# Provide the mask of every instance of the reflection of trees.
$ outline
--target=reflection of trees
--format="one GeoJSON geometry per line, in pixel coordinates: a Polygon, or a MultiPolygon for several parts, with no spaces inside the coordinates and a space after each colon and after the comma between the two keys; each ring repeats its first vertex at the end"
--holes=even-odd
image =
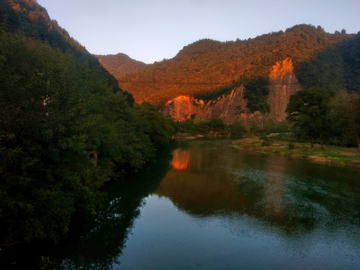
{"type": "Polygon", "coordinates": [[[95,218],[88,224],[84,234],[80,238],[75,249],[65,261],[65,265],[70,269],[79,269],[84,267],[94,269],[111,269],[113,263],[117,263],[117,258],[121,255],[127,239],[128,235],[132,228],[134,222],[140,213],[140,209],[143,205],[143,199],[154,191],[157,187],[169,168],[169,162],[171,157],[168,151],[158,158],[156,163],[148,168],[144,171],[125,181],[119,181],[119,183],[112,183],[106,187],[107,196],[104,205],[95,218]]]}
{"type": "Polygon", "coordinates": [[[19,257],[19,250],[15,250],[17,257],[16,259],[18,268],[24,265],[24,269],[37,269],[38,264],[42,264],[45,268],[86,269],[111,269],[113,264],[117,262],[117,258],[121,255],[127,239],[128,235],[132,228],[134,222],[140,213],[140,209],[143,205],[143,199],[147,196],[155,191],[160,181],[164,176],[170,167],[169,164],[171,157],[169,149],[167,149],[157,157],[156,162],[140,173],[132,176],[128,179],[110,183],[103,189],[106,194],[102,205],[95,217],[90,217],[78,212],[73,218],[68,237],[56,246],[53,245],[47,246],[43,244],[39,245],[26,246],[19,257]]]}
{"type": "MultiPolygon", "coordinates": [[[[160,184],[156,194],[170,198],[177,207],[193,216],[204,217],[217,215],[232,216],[246,215],[255,218],[265,224],[275,226],[287,234],[292,235],[311,231],[320,224],[327,227],[334,226],[328,222],[335,220],[352,220],[356,211],[356,194],[360,194],[359,187],[354,188],[352,184],[337,181],[346,175],[353,175],[349,169],[345,170],[306,162],[286,160],[282,157],[270,155],[260,155],[229,148],[226,143],[214,144],[210,147],[194,141],[187,151],[191,157],[185,170],[170,170],[160,184]],[[323,209],[327,212],[322,213],[323,209]]],[[[355,222],[359,222],[359,218],[355,217],[355,222]]]]}

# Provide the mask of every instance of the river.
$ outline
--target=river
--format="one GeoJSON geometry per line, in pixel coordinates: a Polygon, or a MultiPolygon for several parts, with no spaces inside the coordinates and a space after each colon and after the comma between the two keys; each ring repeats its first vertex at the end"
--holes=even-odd
{"type": "Polygon", "coordinates": [[[180,141],[171,151],[160,155],[153,166],[125,181],[108,185],[105,190],[108,194],[105,205],[95,218],[76,229],[62,247],[47,255],[49,265],[57,263],[66,269],[278,269],[360,269],[360,171],[355,169],[318,164],[300,160],[294,160],[274,155],[244,151],[231,146],[231,141],[223,139],[197,139],[180,141]]]}
{"type": "Polygon", "coordinates": [[[117,264],[112,265],[113,269],[360,269],[360,176],[358,170],[317,164],[296,160],[291,160],[274,155],[247,152],[231,147],[228,140],[194,140],[185,142],[174,150],[170,169],[163,178],[154,192],[145,198],[139,216],[136,220],[117,264]]]}

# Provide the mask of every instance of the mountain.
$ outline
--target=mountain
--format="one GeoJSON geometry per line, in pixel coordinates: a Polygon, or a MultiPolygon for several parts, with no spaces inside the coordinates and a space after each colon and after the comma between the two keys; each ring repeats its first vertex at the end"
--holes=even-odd
{"type": "Polygon", "coordinates": [[[115,78],[119,78],[126,75],[134,73],[146,66],[147,64],[144,63],[140,61],[135,60],[131,58],[128,55],[121,53],[114,55],[95,55],[95,57],[99,60],[100,64],[112,74],[115,78]]]}
{"type": "Polygon", "coordinates": [[[136,72],[121,76],[116,76],[121,87],[133,94],[135,101],[140,103],[144,101],[161,106],[164,114],[168,114],[177,119],[187,119],[193,114],[198,114],[203,119],[214,117],[219,117],[229,124],[238,119],[244,122],[268,118],[278,121],[284,120],[286,116],[285,111],[290,95],[299,90],[311,87],[323,87],[337,90],[346,89],[360,93],[360,80],[359,76],[360,64],[360,34],[346,34],[345,30],[331,34],[324,31],[322,27],[302,24],[291,27],[284,31],[274,32],[259,36],[253,39],[222,42],[208,39],[200,40],[184,47],[174,58],[145,66],[136,72]]]}
{"type": "MultiPolygon", "coordinates": [[[[241,85],[245,86],[245,97],[248,101],[253,112],[260,109],[253,104],[267,100],[269,76],[272,66],[288,58],[292,60],[294,71],[302,87],[308,87],[312,85],[320,85],[326,87],[332,87],[337,89],[348,88],[349,79],[345,73],[347,68],[345,59],[347,54],[343,49],[345,45],[355,39],[356,35],[346,34],[345,30],[334,34],[326,33],[320,26],[316,27],[309,25],[297,25],[284,31],[274,32],[257,37],[253,39],[221,42],[208,39],[200,40],[183,48],[174,58],[148,65],[137,72],[117,78],[121,87],[132,93],[137,102],[147,101],[154,104],[163,103],[182,95],[190,96],[208,101],[216,99],[222,95],[230,93],[232,89],[241,85]],[[264,89],[256,94],[256,89],[262,84],[264,89]]],[[[264,106],[261,110],[267,110],[264,106]]]]}

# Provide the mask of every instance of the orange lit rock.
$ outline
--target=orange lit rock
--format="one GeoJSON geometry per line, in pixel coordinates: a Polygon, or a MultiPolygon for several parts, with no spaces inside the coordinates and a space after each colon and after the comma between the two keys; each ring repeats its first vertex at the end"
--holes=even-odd
{"type": "Polygon", "coordinates": [[[167,113],[177,120],[189,119],[196,111],[194,103],[195,99],[192,98],[188,96],[179,96],[169,101],[165,104],[165,108],[167,109],[167,113]]]}
{"type": "Polygon", "coordinates": [[[292,74],[294,70],[294,65],[293,67],[292,59],[288,57],[285,60],[277,62],[276,64],[272,66],[271,71],[269,75],[270,80],[276,80],[283,77],[288,74],[292,74]]]}
{"type": "Polygon", "coordinates": [[[271,69],[269,76],[269,93],[267,101],[271,107],[270,118],[276,121],[281,121],[285,120],[286,116],[285,111],[291,95],[297,91],[301,89],[300,85],[295,75],[294,71],[294,67],[291,58],[286,58],[285,60],[277,62],[271,69]]]}
{"type": "Polygon", "coordinates": [[[260,112],[250,113],[247,107],[247,102],[243,97],[245,89],[243,85],[233,89],[230,94],[218,98],[214,101],[210,101],[206,103],[202,100],[198,100],[188,96],[179,96],[167,102],[162,111],[164,115],[169,115],[178,120],[189,119],[194,114],[198,114],[202,120],[213,118],[221,118],[226,124],[230,124],[237,120],[241,121],[245,124],[255,121],[261,124],[269,118],[278,122],[285,120],[286,116],[285,111],[291,95],[300,89],[300,85],[295,75],[291,57],[279,62],[272,66],[269,75],[269,93],[267,101],[271,108],[269,114],[263,115],[260,112]]]}

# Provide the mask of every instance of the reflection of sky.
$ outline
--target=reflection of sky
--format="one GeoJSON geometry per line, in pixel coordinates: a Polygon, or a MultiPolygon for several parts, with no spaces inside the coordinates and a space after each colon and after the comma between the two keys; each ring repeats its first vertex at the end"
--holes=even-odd
{"type": "Polygon", "coordinates": [[[119,257],[120,266],[114,265],[114,269],[241,269],[240,266],[246,265],[245,269],[359,269],[360,263],[359,253],[360,249],[360,243],[352,236],[360,234],[360,228],[345,228],[333,231],[315,230],[308,234],[294,235],[286,235],[281,230],[246,215],[241,215],[228,217],[224,216],[214,216],[198,219],[178,210],[169,199],[155,195],[147,197],[145,207],[141,209],[141,214],[134,227],[123,251],[123,256],[119,257]]]}
{"type": "Polygon", "coordinates": [[[360,4],[358,0],[308,0],[296,1],[276,0],[272,1],[264,0],[251,1],[237,0],[186,0],[180,1],[158,0],[136,0],[132,1],[118,0],[36,0],[47,9],[51,18],[55,20],[92,53],[97,54],[110,54],[125,53],[135,59],[148,63],[174,57],[183,47],[200,39],[209,38],[222,41],[251,38],[274,31],[284,30],[297,24],[311,24],[316,26],[320,25],[328,32],[340,31],[344,28],[349,33],[357,33],[360,29],[360,4]]]}

